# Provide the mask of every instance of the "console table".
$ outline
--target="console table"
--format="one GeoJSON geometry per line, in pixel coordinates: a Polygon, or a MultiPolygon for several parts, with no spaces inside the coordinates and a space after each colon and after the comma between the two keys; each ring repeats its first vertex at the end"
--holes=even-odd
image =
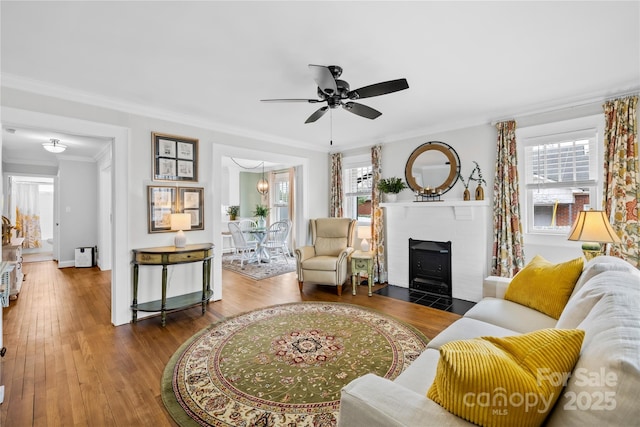
{"type": "Polygon", "coordinates": [[[211,269],[211,259],[213,255],[213,243],[208,243],[187,245],[183,248],[177,248],[173,246],[157,247],[132,250],[133,256],[133,301],[131,306],[132,312],[132,322],[137,322],[137,312],[161,312],[162,326],[166,325],[166,312],[182,310],[200,304],[202,305],[202,314],[205,313],[206,305],[213,294],[210,281],[211,269]],[[167,298],[167,265],[202,262],[203,266],[202,290],[182,295],[167,298]],[[138,274],[140,265],[162,266],[162,294],[161,299],[142,303],[138,303],[137,299],[138,293],[138,274]]]}

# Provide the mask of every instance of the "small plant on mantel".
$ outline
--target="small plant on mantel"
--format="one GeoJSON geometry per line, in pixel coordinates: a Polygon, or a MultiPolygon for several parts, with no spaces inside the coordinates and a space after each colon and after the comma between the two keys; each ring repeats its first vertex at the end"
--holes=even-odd
{"type": "Polygon", "coordinates": [[[384,178],[380,180],[378,184],[378,188],[382,193],[389,194],[397,194],[407,187],[407,185],[400,178],[396,177],[392,177],[388,178],[384,178]]]}
{"type": "Polygon", "coordinates": [[[476,191],[476,200],[484,200],[484,193],[482,189],[482,184],[486,185],[486,182],[482,176],[482,172],[477,162],[473,161],[475,166],[468,178],[466,182],[463,176],[458,171],[458,176],[465,188],[464,196],[464,200],[469,200],[470,198],[468,187],[472,181],[478,182],[478,188],[476,191]]]}

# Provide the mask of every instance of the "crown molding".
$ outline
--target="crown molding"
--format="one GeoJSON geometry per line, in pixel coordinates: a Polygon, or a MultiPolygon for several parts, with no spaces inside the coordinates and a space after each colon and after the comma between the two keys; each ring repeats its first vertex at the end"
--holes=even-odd
{"type": "Polygon", "coordinates": [[[279,137],[274,135],[235,127],[169,110],[154,108],[141,104],[124,101],[62,86],[46,83],[38,80],[30,79],[8,73],[1,73],[0,78],[1,86],[18,90],[80,103],[146,117],[188,125],[235,136],[316,151],[326,152],[326,149],[307,142],[279,137]]]}

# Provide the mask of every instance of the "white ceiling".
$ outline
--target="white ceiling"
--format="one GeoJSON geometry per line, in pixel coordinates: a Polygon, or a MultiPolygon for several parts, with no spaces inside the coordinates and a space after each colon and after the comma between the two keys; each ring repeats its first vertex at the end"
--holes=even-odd
{"type": "MultiPolygon", "coordinates": [[[[483,123],[560,106],[570,105],[636,91],[640,88],[640,3],[600,1],[544,2],[445,2],[423,1],[398,2],[338,1],[308,2],[229,2],[213,1],[23,2],[1,1],[1,85],[48,94],[223,131],[325,151],[345,149],[483,123]],[[359,101],[384,113],[372,121],[339,109],[333,111],[333,147],[329,146],[331,116],[327,114],[312,125],[303,123],[320,105],[301,103],[260,103],[263,98],[316,98],[316,88],[307,64],[340,65],[352,89],[382,81],[406,77],[410,89],[359,101]]],[[[11,136],[3,132],[4,148],[13,148],[21,131],[11,136]]],[[[56,136],[46,134],[38,144],[56,136]]]]}

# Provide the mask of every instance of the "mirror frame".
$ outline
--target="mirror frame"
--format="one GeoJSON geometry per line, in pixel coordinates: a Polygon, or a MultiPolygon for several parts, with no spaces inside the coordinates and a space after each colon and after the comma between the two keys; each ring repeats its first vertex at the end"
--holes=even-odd
{"type": "Polygon", "coordinates": [[[416,192],[423,192],[424,188],[418,185],[411,172],[415,162],[420,155],[426,152],[433,150],[439,151],[445,155],[449,161],[450,167],[449,175],[444,182],[436,187],[436,192],[442,191],[440,194],[444,194],[452,188],[458,180],[460,169],[460,159],[456,151],[449,145],[440,141],[431,141],[421,145],[414,150],[407,161],[405,169],[405,178],[410,188],[416,192]]]}

